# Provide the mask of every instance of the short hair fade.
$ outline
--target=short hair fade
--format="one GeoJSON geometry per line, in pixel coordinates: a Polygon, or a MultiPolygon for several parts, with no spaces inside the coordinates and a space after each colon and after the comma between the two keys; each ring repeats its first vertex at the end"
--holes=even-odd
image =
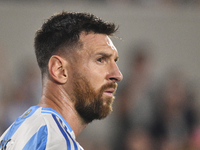
{"type": "Polygon", "coordinates": [[[91,32],[104,34],[109,35],[109,36],[114,34],[117,30],[118,29],[114,23],[107,22],[93,15],[93,14],[88,13],[68,12],[64,11],[60,13],[52,16],[45,22],[44,23],[40,29],[36,32],[34,44],[37,61],[42,73],[43,74],[48,72],[48,63],[51,56],[57,53],[58,53],[59,49],[64,46],[68,48],[78,45],[79,41],[79,37],[81,33],[83,31],[87,33],[91,32]]]}

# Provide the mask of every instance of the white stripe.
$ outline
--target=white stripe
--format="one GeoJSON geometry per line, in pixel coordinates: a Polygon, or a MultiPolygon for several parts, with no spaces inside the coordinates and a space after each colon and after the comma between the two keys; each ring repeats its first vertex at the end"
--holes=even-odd
{"type": "Polygon", "coordinates": [[[61,118],[60,117],[58,114],[52,111],[48,110],[42,110],[42,113],[46,113],[53,114],[58,118],[60,118],[58,119],[56,119],[60,122],[59,119],[63,120],[62,121],[63,125],[66,126],[68,132],[69,134],[70,132],[70,136],[71,135],[73,139],[75,139],[75,135],[73,131],[74,130],[70,131],[69,128],[68,129],[67,125],[65,125],[64,120],[61,118]]]}
{"type": "Polygon", "coordinates": [[[12,142],[14,142],[12,146],[14,146],[14,149],[12,150],[19,150],[23,149],[23,148],[33,135],[38,131],[41,126],[45,125],[43,118],[39,117],[38,116],[38,112],[39,114],[41,110],[39,108],[34,114],[25,120],[14,134],[11,138],[12,142]],[[34,126],[31,126],[30,125],[31,125],[33,124],[34,122],[34,126]],[[29,130],[28,128],[30,127],[30,128],[29,130]],[[28,125],[27,127],[28,124],[29,126],[28,125]]]}
{"type": "Polygon", "coordinates": [[[48,128],[48,138],[47,142],[46,149],[51,150],[55,150],[66,149],[66,145],[67,147],[65,139],[60,131],[57,126],[57,125],[51,115],[47,114],[43,114],[44,117],[45,115],[44,119],[47,124],[48,128]]]}
{"type": "MultiPolygon", "coordinates": [[[[67,127],[64,123],[65,122],[60,122],[59,118],[56,118],[58,121],[63,130],[67,136],[70,143],[71,149],[72,150],[76,149],[75,148],[73,141],[74,140],[72,135],[70,134],[69,133],[68,135],[69,132],[70,133],[67,127]],[[68,132],[67,134],[67,132],[66,131],[64,127],[66,126],[68,132]]],[[[61,131],[60,130],[60,132],[61,132],[61,131]]],[[[76,141],[75,142],[76,144],[76,141]]]]}

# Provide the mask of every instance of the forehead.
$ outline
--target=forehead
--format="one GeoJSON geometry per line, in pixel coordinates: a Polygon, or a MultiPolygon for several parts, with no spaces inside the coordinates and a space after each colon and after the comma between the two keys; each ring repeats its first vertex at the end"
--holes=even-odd
{"type": "Polygon", "coordinates": [[[87,34],[83,33],[82,35],[81,33],[80,39],[83,43],[83,49],[87,51],[94,52],[99,50],[108,51],[106,52],[115,53],[113,54],[118,55],[117,49],[116,48],[109,37],[107,35],[103,34],[99,34],[91,33],[87,34]]]}

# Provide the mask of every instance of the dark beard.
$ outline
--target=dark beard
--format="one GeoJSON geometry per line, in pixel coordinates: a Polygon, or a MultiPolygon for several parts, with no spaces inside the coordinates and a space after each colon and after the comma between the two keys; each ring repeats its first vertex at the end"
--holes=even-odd
{"type": "Polygon", "coordinates": [[[117,85],[116,83],[110,83],[102,86],[100,90],[96,92],[95,92],[93,88],[89,82],[86,78],[77,73],[72,77],[74,77],[73,88],[74,93],[73,93],[75,100],[74,98],[75,104],[75,108],[79,114],[87,124],[88,123],[92,122],[95,119],[102,119],[109,115],[112,110],[112,105],[114,98],[115,97],[111,98],[108,97],[103,99],[102,96],[104,91],[109,88],[112,88],[116,89],[117,85]]]}

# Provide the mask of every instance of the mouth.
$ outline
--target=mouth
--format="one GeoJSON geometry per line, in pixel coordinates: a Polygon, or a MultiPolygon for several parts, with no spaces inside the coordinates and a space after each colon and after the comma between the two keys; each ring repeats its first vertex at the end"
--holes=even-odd
{"type": "Polygon", "coordinates": [[[109,88],[111,89],[106,89],[108,90],[104,91],[104,95],[105,94],[110,97],[113,97],[114,95],[115,89],[113,88],[109,88]]]}

